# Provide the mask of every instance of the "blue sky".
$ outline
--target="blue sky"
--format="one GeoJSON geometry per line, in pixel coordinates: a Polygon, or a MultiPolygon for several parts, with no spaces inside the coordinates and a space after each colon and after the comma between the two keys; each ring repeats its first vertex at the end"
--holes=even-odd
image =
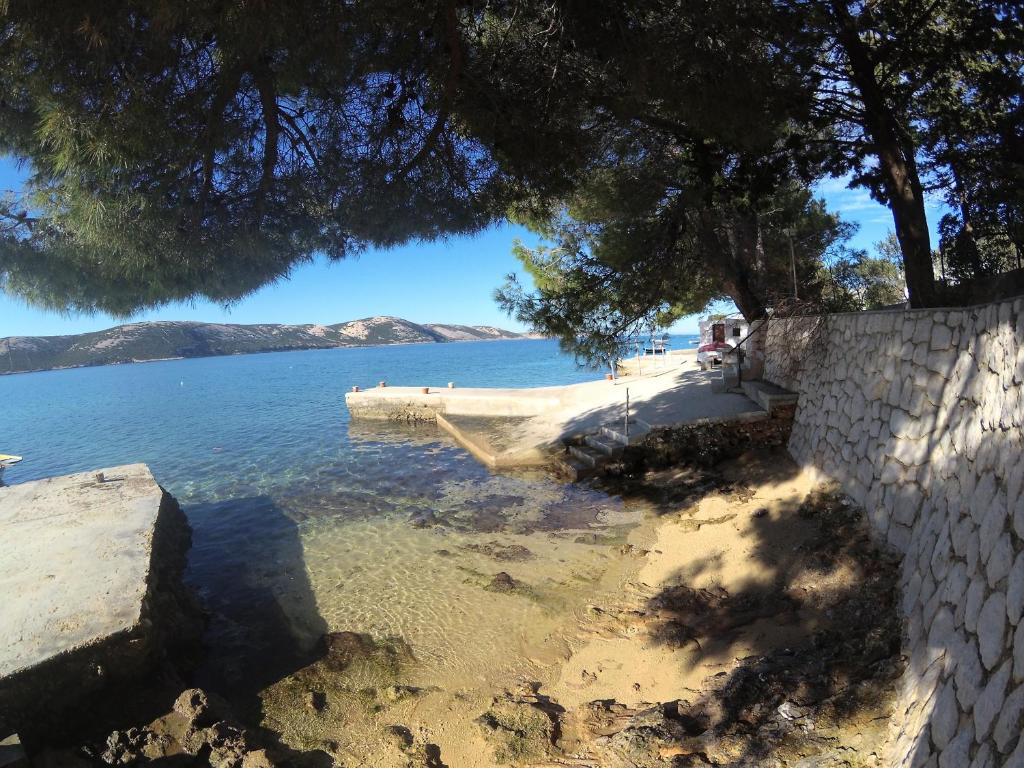
{"type": "MultiPolygon", "coordinates": [[[[516,236],[532,242],[532,234],[514,225],[497,225],[475,236],[365,253],[356,259],[330,263],[322,259],[295,269],[289,279],[267,287],[229,308],[203,301],[192,304],[174,304],[137,315],[134,320],[192,320],[243,323],[332,323],[375,315],[394,315],[418,322],[435,322],[494,325],[522,330],[495,305],[491,294],[509,272],[516,272],[518,264],[510,250],[516,236]]],[[[99,330],[124,321],[100,314],[66,316],[28,306],[22,300],[0,293],[0,338],[13,335],[55,335],[99,330]]],[[[893,227],[889,210],[871,200],[866,192],[847,190],[844,179],[823,182],[819,190],[831,208],[861,226],[851,245],[868,250],[893,227]]],[[[19,190],[23,176],[12,160],[0,158],[0,190],[19,190]]],[[[673,329],[677,333],[696,333],[697,317],[682,319],[673,329]]],[[[928,210],[933,232],[939,215],[935,207],[928,210]]]]}

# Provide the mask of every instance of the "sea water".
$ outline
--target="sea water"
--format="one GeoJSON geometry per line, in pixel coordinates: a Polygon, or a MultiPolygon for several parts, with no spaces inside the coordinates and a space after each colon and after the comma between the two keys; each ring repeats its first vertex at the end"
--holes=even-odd
{"type": "Polygon", "coordinates": [[[584,486],[569,484],[539,472],[496,474],[484,468],[434,425],[407,426],[349,421],[343,394],[354,385],[369,387],[384,379],[391,385],[546,386],[593,380],[604,373],[582,369],[548,340],[517,340],[287,352],[75,369],[0,377],[0,451],[25,456],[4,478],[7,483],[144,461],[164,488],[177,497],[194,531],[187,576],[211,615],[203,682],[225,692],[266,690],[295,670],[325,632],[351,631],[404,641],[416,658],[405,682],[434,690],[459,691],[459,700],[477,701],[466,690],[486,691],[518,676],[538,676],[567,652],[564,630],[602,590],[616,590],[630,562],[623,554],[627,533],[643,522],[644,510],[584,486]],[[487,588],[500,571],[524,586],[510,595],[487,588]]]}

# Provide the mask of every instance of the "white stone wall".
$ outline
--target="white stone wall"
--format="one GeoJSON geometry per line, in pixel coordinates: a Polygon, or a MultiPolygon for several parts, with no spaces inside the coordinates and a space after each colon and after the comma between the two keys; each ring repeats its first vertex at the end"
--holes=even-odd
{"type": "Polygon", "coordinates": [[[1024,343],[1024,298],[965,309],[876,312],[771,320],[767,333],[764,378],[801,393],[789,449],[796,459],[834,477],[867,511],[874,531],[904,555],[901,576],[908,662],[886,752],[889,765],[983,768],[987,766],[1024,766],[1024,509],[1024,343]]]}

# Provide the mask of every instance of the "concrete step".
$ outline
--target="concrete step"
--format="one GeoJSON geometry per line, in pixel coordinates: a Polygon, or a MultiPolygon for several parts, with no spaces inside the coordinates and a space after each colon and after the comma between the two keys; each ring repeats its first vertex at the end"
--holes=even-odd
{"type": "Polygon", "coordinates": [[[605,455],[586,445],[570,445],[568,448],[569,454],[576,460],[588,468],[592,469],[596,467],[607,458],[605,455]]]}
{"type": "Polygon", "coordinates": [[[651,426],[645,422],[639,419],[630,419],[628,439],[624,431],[624,426],[620,421],[611,426],[602,426],[599,433],[622,446],[636,443],[641,439],[651,430],[651,426]]]}
{"type": "Polygon", "coordinates": [[[585,444],[589,447],[594,449],[608,457],[612,457],[621,452],[625,444],[602,435],[587,435],[584,439],[585,444]]]}
{"type": "Polygon", "coordinates": [[[567,459],[566,465],[570,468],[572,481],[576,482],[588,478],[595,474],[597,467],[592,467],[585,464],[574,458],[567,459]]]}
{"type": "Polygon", "coordinates": [[[784,389],[773,384],[759,380],[754,381],[743,381],[740,385],[744,393],[750,399],[762,406],[770,415],[775,407],[783,405],[797,404],[798,394],[784,389]]]}

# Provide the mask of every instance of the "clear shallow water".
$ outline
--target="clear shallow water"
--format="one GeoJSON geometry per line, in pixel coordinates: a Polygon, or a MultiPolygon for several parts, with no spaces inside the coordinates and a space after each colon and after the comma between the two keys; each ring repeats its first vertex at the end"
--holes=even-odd
{"type": "Polygon", "coordinates": [[[403,427],[379,423],[349,423],[343,395],[354,384],[368,387],[383,379],[394,385],[545,386],[590,380],[602,374],[580,369],[551,342],[530,340],[309,351],[157,362],[0,377],[0,451],[24,455],[26,461],[7,470],[8,483],[132,462],[147,462],[159,482],[179,500],[194,529],[188,576],[212,610],[210,679],[216,685],[257,690],[291,671],[322,633],[343,629],[402,638],[413,647],[419,666],[413,674],[422,684],[480,681],[518,672],[549,653],[554,624],[585,608],[587,596],[617,572],[622,532],[643,516],[614,499],[540,475],[493,475],[433,426],[403,427]],[[520,594],[496,594],[483,588],[501,570],[524,582],[529,588],[520,594]],[[479,548],[494,543],[527,547],[531,557],[517,562],[499,560],[479,548]]]}

